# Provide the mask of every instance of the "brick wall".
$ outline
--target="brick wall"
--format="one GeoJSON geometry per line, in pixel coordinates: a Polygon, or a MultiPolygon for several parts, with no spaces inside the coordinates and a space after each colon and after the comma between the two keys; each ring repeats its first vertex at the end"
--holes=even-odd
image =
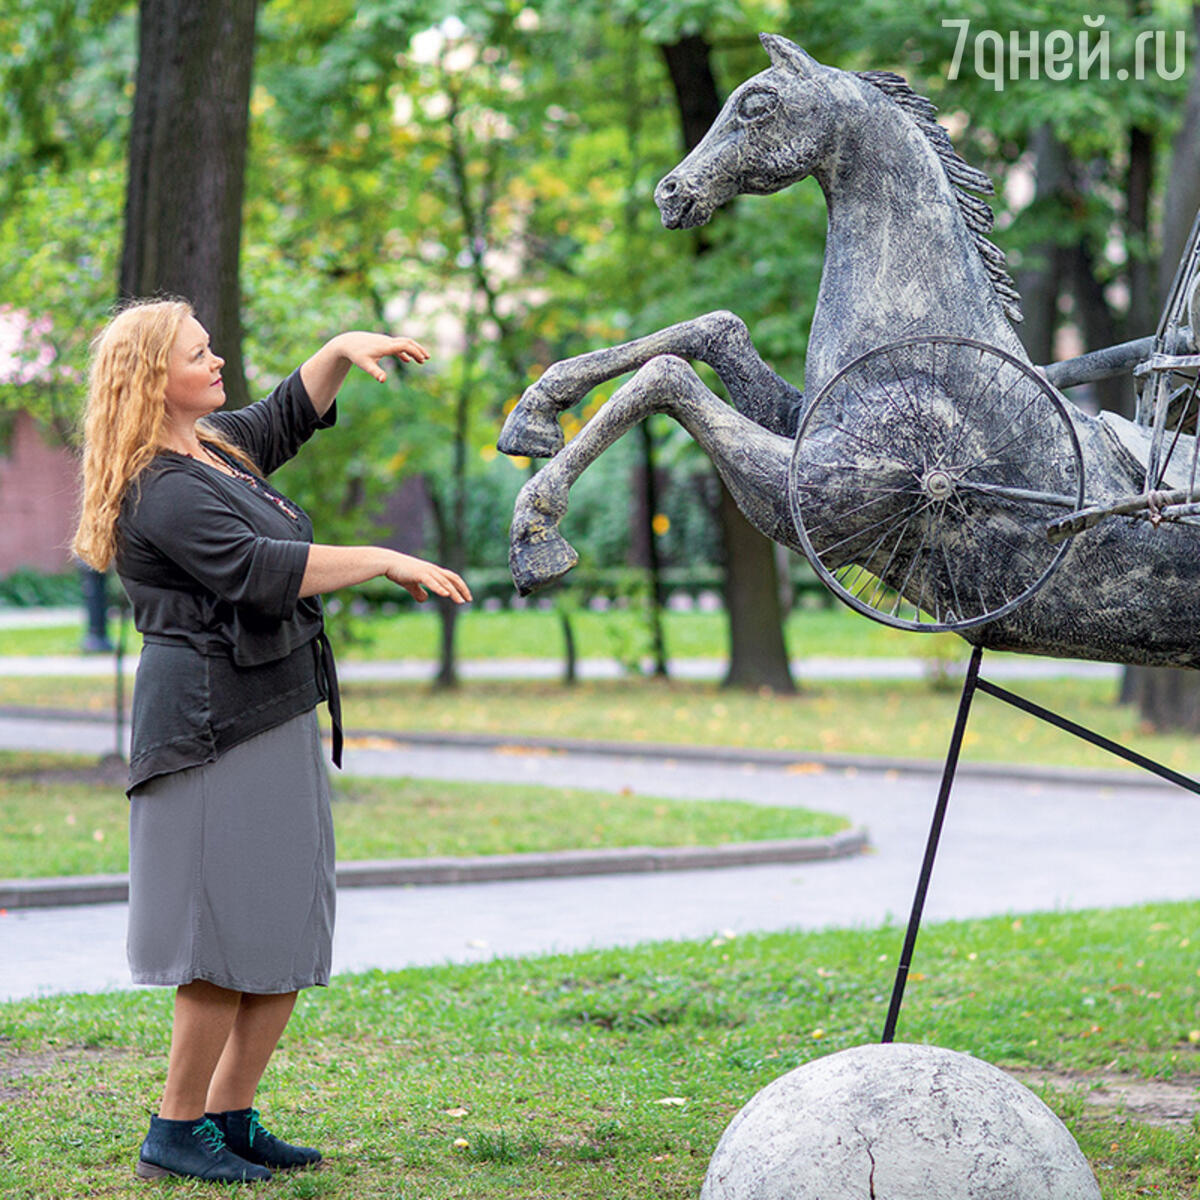
{"type": "Polygon", "coordinates": [[[6,453],[0,453],[0,577],[26,566],[51,573],[70,570],[73,562],[66,547],[73,532],[77,509],[78,481],[76,461],[70,451],[46,441],[32,417],[23,412],[17,415],[6,453]]]}

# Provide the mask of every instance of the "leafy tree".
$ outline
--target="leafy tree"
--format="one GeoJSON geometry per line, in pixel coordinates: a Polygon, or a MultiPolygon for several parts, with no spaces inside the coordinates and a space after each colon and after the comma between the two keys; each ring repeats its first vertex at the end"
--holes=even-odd
{"type": "Polygon", "coordinates": [[[8,310],[23,315],[40,330],[31,352],[50,346],[54,362],[23,385],[0,385],[0,412],[28,411],[52,434],[65,439],[72,433],[90,339],[113,300],[124,184],[123,146],[129,106],[126,88],[133,63],[134,5],[102,0],[10,0],[0,14],[0,172],[0,295],[8,310]]]}
{"type": "MultiPolygon", "coordinates": [[[[262,255],[263,282],[249,285],[258,298],[283,280],[318,273],[318,290],[344,306],[357,304],[372,322],[399,325],[430,342],[436,355],[404,409],[402,449],[385,437],[374,457],[365,448],[343,486],[343,512],[361,511],[364,478],[396,480],[407,471],[420,470],[426,481],[437,524],[436,556],[461,570],[465,566],[471,496],[506,403],[531,379],[533,287],[543,265],[528,249],[545,242],[561,183],[544,162],[566,133],[546,115],[546,90],[562,91],[561,80],[539,64],[521,30],[511,26],[504,40],[485,43],[457,20],[434,25],[427,10],[405,27],[391,8],[344,9],[313,24],[299,5],[276,10],[256,104],[272,133],[273,160],[261,174],[271,185],[251,201],[251,230],[269,230],[278,253],[262,255]],[[311,120],[312,88],[319,92],[321,121],[311,120]],[[334,92],[329,79],[349,81],[334,92]]],[[[440,683],[455,683],[454,606],[444,605],[440,683]]]]}

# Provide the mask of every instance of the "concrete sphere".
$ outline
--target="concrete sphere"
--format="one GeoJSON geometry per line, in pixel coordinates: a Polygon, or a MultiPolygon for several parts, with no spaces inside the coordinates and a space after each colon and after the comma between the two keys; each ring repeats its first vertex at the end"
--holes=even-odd
{"type": "Polygon", "coordinates": [[[925,1045],[879,1044],[859,1046],[803,1065],[765,1087],[736,1116],[721,1139],[711,1161],[700,1200],[980,1200],[1101,1200],[1095,1177],[1067,1128],[1032,1092],[999,1069],[965,1054],[925,1045]]]}

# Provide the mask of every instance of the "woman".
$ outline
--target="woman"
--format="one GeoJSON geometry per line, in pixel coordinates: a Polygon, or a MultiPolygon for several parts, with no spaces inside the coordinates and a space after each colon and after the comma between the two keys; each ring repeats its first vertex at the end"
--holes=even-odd
{"type": "Polygon", "coordinates": [[[265,1131],[253,1106],[255,1091],[303,987],[328,984],[334,903],[334,852],[328,780],[321,754],[315,706],[326,698],[334,721],[334,761],[340,765],[340,714],[331,654],[323,630],[319,594],[384,575],[422,601],[432,592],[460,604],[471,596],[458,574],[383,547],[312,545],[312,526],[302,510],[265,480],[316,431],[335,424],[334,397],[353,364],[384,381],[383,356],[422,364],[429,354],[412,339],[352,331],[333,338],[259,404],[223,414],[222,363],[189,305],[180,301],[137,302],[116,315],[94,344],[85,423],[84,497],[74,551],[97,571],[116,564],[144,641],[134,692],[130,776],[131,821],[129,956],[134,982],[177,987],[166,1087],[136,1165],[137,1175],[248,1181],[321,1160],[318,1151],[289,1145],[265,1131]]]}

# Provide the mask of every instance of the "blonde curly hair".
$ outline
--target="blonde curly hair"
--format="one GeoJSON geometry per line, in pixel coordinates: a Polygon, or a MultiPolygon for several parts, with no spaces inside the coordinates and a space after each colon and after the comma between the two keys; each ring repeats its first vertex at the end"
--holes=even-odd
{"type": "MultiPolygon", "coordinates": [[[[187,300],[137,300],[122,308],[93,342],[87,399],[83,417],[83,480],[80,518],[71,549],[84,562],[101,572],[110,568],[116,553],[116,525],[127,490],[162,448],[169,358],[182,322],[195,313],[187,300]]],[[[257,468],[242,450],[200,422],[196,429],[201,441],[227,451],[257,473],[257,468]]]]}

